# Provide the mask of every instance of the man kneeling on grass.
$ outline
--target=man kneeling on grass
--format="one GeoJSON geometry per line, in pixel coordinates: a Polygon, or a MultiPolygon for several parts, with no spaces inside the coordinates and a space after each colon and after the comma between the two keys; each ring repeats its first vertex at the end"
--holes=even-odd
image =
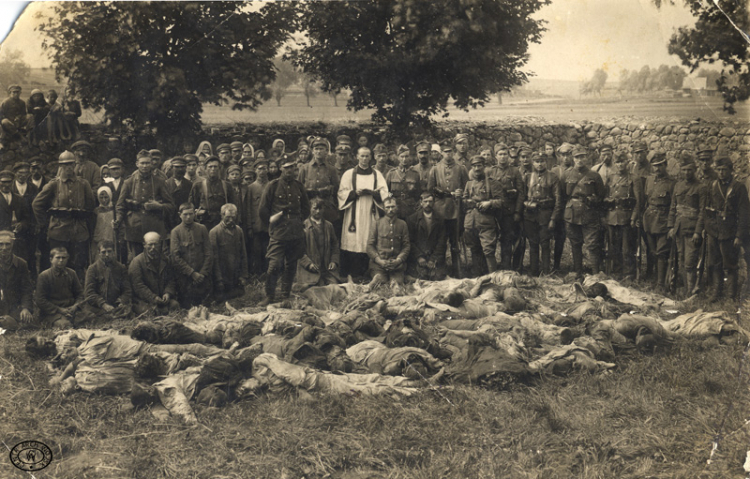
{"type": "Polygon", "coordinates": [[[46,327],[50,326],[63,329],[71,328],[76,322],[80,322],[80,317],[77,313],[84,301],[83,290],[75,270],[66,267],[69,257],[67,250],[63,247],[56,247],[50,251],[51,268],[41,273],[37,279],[36,302],[40,312],[39,318],[42,326],[46,327]]]}
{"type": "Polygon", "coordinates": [[[112,317],[128,317],[131,312],[132,291],[127,268],[115,259],[114,245],[113,241],[105,240],[98,243],[99,257],[88,269],[86,273],[84,292],[86,303],[84,309],[89,313],[98,317],[105,316],[112,317]]]}
{"type": "Polygon", "coordinates": [[[160,235],[154,231],[144,234],[144,251],[133,259],[129,267],[129,273],[131,278],[134,295],[133,311],[137,314],[142,314],[149,311],[162,315],[179,310],[179,303],[173,298],[176,296],[175,273],[172,263],[162,252],[161,239],[160,235]]]}
{"type": "Polygon", "coordinates": [[[33,288],[27,263],[22,259],[12,253],[15,240],[13,232],[0,230],[0,328],[11,330],[19,329],[19,323],[31,323],[33,319],[32,312],[33,288]]]}
{"type": "Polygon", "coordinates": [[[388,197],[384,201],[385,216],[377,220],[370,232],[367,247],[367,253],[370,258],[370,271],[373,279],[368,286],[369,291],[390,280],[395,295],[400,294],[404,281],[404,272],[406,268],[406,262],[410,249],[410,244],[408,228],[404,220],[397,218],[398,207],[395,197],[388,197]]]}

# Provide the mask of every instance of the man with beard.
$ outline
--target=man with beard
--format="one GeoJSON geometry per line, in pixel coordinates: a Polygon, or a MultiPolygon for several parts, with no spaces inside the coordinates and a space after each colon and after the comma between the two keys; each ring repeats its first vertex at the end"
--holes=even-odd
{"type": "Polygon", "coordinates": [[[339,184],[339,176],[336,170],[326,162],[323,154],[325,150],[325,142],[318,138],[313,141],[313,159],[307,163],[300,166],[298,177],[299,182],[304,186],[309,200],[317,198],[322,199],[323,218],[331,223],[334,227],[338,226],[337,238],[341,231],[340,213],[335,201],[335,197],[339,184]]]}
{"type": "Polygon", "coordinates": [[[213,261],[214,296],[217,301],[224,301],[238,297],[244,294],[244,287],[247,283],[248,278],[247,259],[244,236],[242,230],[237,224],[238,211],[235,205],[231,204],[222,205],[221,211],[222,221],[209,232],[209,240],[211,245],[213,261]]]}
{"type": "Polygon", "coordinates": [[[525,184],[521,172],[515,167],[510,164],[509,150],[506,145],[502,144],[495,145],[496,164],[486,173],[488,178],[498,183],[501,194],[500,198],[502,205],[497,213],[497,217],[501,234],[500,238],[501,254],[501,269],[508,270],[512,268],[513,253],[522,239],[521,234],[521,223],[523,206],[525,199],[525,184]]]}
{"type": "Polygon", "coordinates": [[[358,166],[345,172],[341,179],[338,191],[339,209],[344,211],[341,239],[342,275],[363,276],[366,272],[369,259],[367,255],[367,246],[370,232],[378,218],[378,209],[388,194],[387,186],[383,175],[371,166],[371,149],[360,147],[357,152],[358,166]]]}
{"type": "Polygon", "coordinates": [[[76,176],[85,179],[93,190],[98,189],[102,182],[100,167],[92,160],[93,148],[91,144],[83,139],[74,143],[71,148],[75,155],[75,172],[76,176]]]}
{"type": "Polygon", "coordinates": [[[412,170],[419,174],[421,191],[428,191],[429,175],[433,165],[430,162],[430,144],[426,141],[421,141],[416,146],[416,150],[418,163],[412,167],[412,170]]]}
{"type": "Polygon", "coordinates": [[[163,254],[161,236],[155,232],[147,232],[143,238],[143,252],[136,256],[130,264],[128,271],[131,279],[134,298],[133,305],[133,311],[139,315],[147,312],[151,312],[157,315],[163,315],[179,310],[179,304],[176,300],[175,270],[169,257],[163,254]]]}
{"type": "Polygon", "coordinates": [[[313,286],[322,286],[341,283],[338,273],[340,261],[340,252],[338,240],[335,234],[333,225],[323,217],[323,200],[316,198],[311,201],[311,215],[304,222],[306,254],[298,261],[297,277],[297,283],[301,292],[313,286]]]}
{"type": "Polygon", "coordinates": [[[75,159],[73,153],[66,151],[60,154],[58,162],[59,168],[59,174],[46,185],[33,201],[32,206],[38,225],[48,225],[46,235],[48,239],[50,248],[63,247],[66,251],[66,265],[68,260],[80,278],[84,278],[89,255],[89,241],[91,237],[93,214],[95,206],[95,197],[88,182],[76,176],[74,169],[75,159]]]}
{"type": "Polygon", "coordinates": [[[305,254],[303,222],[310,214],[310,203],[303,185],[295,179],[295,161],[286,155],[281,156],[281,177],[269,183],[263,193],[259,207],[259,214],[261,222],[268,227],[270,239],[267,250],[268,268],[265,287],[266,297],[259,305],[266,306],[273,301],[277,282],[281,275],[282,299],[289,298],[297,267],[297,263],[305,254]]]}
{"type": "Polygon", "coordinates": [[[390,280],[391,286],[395,295],[401,294],[404,281],[404,274],[410,247],[408,228],[405,222],[397,217],[398,206],[394,197],[388,197],[382,202],[386,213],[384,217],[377,220],[370,232],[367,245],[367,253],[370,259],[369,269],[373,279],[368,286],[368,291],[372,291],[380,285],[390,280]]]}
{"type": "Polygon", "coordinates": [[[682,179],[675,184],[668,220],[668,237],[676,243],[678,254],[678,264],[684,276],[684,281],[687,296],[692,294],[696,284],[698,258],[700,251],[701,235],[696,230],[697,222],[701,207],[701,202],[705,195],[705,185],[696,176],[696,166],[692,154],[683,150],[680,159],[680,168],[682,179]]]}
{"type": "Polygon", "coordinates": [[[174,206],[172,198],[166,186],[165,180],[157,177],[153,174],[153,162],[148,151],[142,150],[138,153],[136,162],[137,170],[124,183],[116,208],[115,230],[119,228],[120,223],[125,223],[125,238],[128,244],[128,259],[132,261],[136,256],[143,252],[143,246],[142,239],[146,233],[154,232],[161,238],[166,238],[167,231],[166,223],[172,215],[174,206]]]}
{"type": "Polygon", "coordinates": [[[468,171],[461,165],[455,162],[452,148],[448,142],[442,145],[443,151],[443,160],[433,167],[429,176],[428,188],[435,196],[435,210],[445,221],[452,260],[450,275],[455,278],[459,278],[459,237],[462,224],[462,216],[460,211],[459,202],[463,195],[463,190],[469,179],[468,171]]]}
{"type": "Polygon", "coordinates": [[[51,252],[51,268],[41,273],[38,278],[35,295],[36,304],[39,309],[39,319],[42,325],[66,330],[76,324],[77,314],[84,300],[83,289],[75,271],[66,267],[69,257],[65,247],[52,247],[51,252]]]}
{"type": "Polygon", "coordinates": [[[591,268],[594,274],[600,272],[600,233],[601,221],[599,217],[599,209],[605,194],[604,185],[598,173],[591,171],[587,163],[587,149],[581,146],[576,146],[573,151],[574,167],[566,171],[560,180],[561,200],[565,202],[564,218],[566,225],[567,236],[570,241],[573,259],[573,269],[579,275],[583,275],[583,252],[585,248],[591,268]]]}
{"type": "Polygon", "coordinates": [[[466,212],[464,226],[464,235],[467,246],[471,252],[472,262],[472,276],[474,277],[493,272],[497,270],[497,263],[495,255],[498,237],[497,215],[502,207],[500,185],[491,179],[485,176],[484,158],[478,155],[471,159],[471,169],[472,179],[468,181],[464,190],[464,201],[466,212]]]}
{"type": "Polygon", "coordinates": [[[132,292],[130,280],[126,267],[115,259],[114,245],[112,241],[105,240],[99,243],[99,258],[87,269],[84,290],[84,296],[86,303],[83,309],[97,317],[104,316],[111,316],[124,317],[129,316],[131,310],[132,292]]]}
{"type": "Polygon", "coordinates": [[[196,214],[199,220],[209,231],[221,222],[221,207],[225,204],[231,203],[236,204],[237,199],[230,184],[221,178],[221,163],[219,159],[215,157],[209,157],[206,162],[206,178],[200,179],[194,183],[191,191],[190,198],[191,202],[196,209],[196,214]]]}
{"type": "Polygon", "coordinates": [[[30,170],[30,174],[29,183],[34,185],[36,187],[37,191],[41,191],[44,186],[49,182],[49,179],[45,176],[43,171],[44,163],[40,157],[34,157],[29,160],[30,170]]]}
{"type": "Polygon", "coordinates": [[[268,270],[268,264],[266,256],[269,240],[268,226],[262,222],[259,212],[259,207],[262,195],[265,188],[269,183],[268,174],[268,161],[264,159],[260,159],[255,162],[254,167],[256,178],[248,187],[248,191],[252,205],[252,227],[253,235],[251,239],[246,238],[246,241],[251,240],[251,246],[249,258],[249,270],[256,274],[261,274],[268,270]]]}
{"type": "Polygon", "coordinates": [[[408,146],[404,145],[400,145],[397,150],[398,154],[399,163],[398,167],[390,171],[385,177],[388,189],[392,196],[397,199],[398,209],[398,217],[404,220],[416,211],[419,206],[421,191],[421,183],[419,173],[410,168],[411,164],[411,154],[408,146]]]}
{"type": "Polygon", "coordinates": [[[33,304],[33,293],[34,289],[26,262],[13,254],[14,242],[14,235],[8,231],[0,231],[0,293],[0,328],[11,330],[18,330],[21,324],[31,324],[33,320],[32,312],[33,304]]]}
{"type": "Polygon", "coordinates": [[[421,197],[421,210],[417,211],[407,219],[407,223],[411,247],[407,264],[407,274],[412,277],[427,280],[441,280],[445,278],[446,270],[445,252],[447,244],[446,227],[443,219],[434,209],[434,195],[430,192],[422,192],[421,197]]]}
{"type": "Polygon", "coordinates": [[[202,303],[211,291],[211,277],[213,269],[213,256],[208,231],[205,226],[195,222],[195,209],[191,203],[186,202],[180,205],[179,212],[181,223],[172,230],[170,236],[170,246],[171,256],[177,276],[176,280],[179,291],[179,301],[182,307],[188,308],[202,303]]]}
{"type": "Polygon", "coordinates": [[[547,170],[547,159],[539,154],[533,156],[533,164],[534,170],[528,177],[526,181],[527,196],[524,213],[524,231],[529,243],[530,257],[530,272],[532,276],[538,276],[540,272],[540,248],[541,250],[541,274],[550,274],[550,242],[556,223],[562,221],[562,206],[559,187],[559,177],[547,170]]]}

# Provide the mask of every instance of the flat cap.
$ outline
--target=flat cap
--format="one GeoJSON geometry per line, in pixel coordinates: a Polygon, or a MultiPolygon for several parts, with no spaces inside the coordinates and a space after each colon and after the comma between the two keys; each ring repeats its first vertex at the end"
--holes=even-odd
{"type": "Polygon", "coordinates": [[[716,157],[714,161],[714,167],[717,168],[722,167],[726,167],[733,168],[733,165],[731,160],[729,157],[722,154],[722,155],[716,157]]]}
{"type": "Polygon", "coordinates": [[[151,159],[151,154],[146,150],[141,150],[136,154],[136,158],[137,160],[141,158],[147,158],[151,159]]]}
{"type": "Polygon", "coordinates": [[[351,150],[351,145],[349,144],[339,144],[335,147],[335,151],[338,152],[344,153],[352,151],[351,150]]]}
{"type": "Polygon", "coordinates": [[[476,155],[471,158],[470,163],[473,166],[477,164],[479,164],[484,165],[485,160],[482,156],[478,155],[476,155]]]}
{"type": "Polygon", "coordinates": [[[252,166],[255,170],[256,169],[260,166],[268,166],[269,162],[268,160],[264,158],[260,158],[255,161],[252,166]]]}
{"type": "Polygon", "coordinates": [[[186,166],[187,163],[184,157],[179,156],[171,159],[170,158],[170,163],[172,167],[182,166],[186,166]]]}
{"type": "Polygon", "coordinates": [[[340,135],[336,137],[336,140],[337,144],[347,144],[351,146],[352,142],[352,139],[347,135],[340,135]]]}
{"type": "Polygon", "coordinates": [[[430,143],[426,141],[420,141],[416,146],[416,150],[417,152],[421,152],[430,151],[430,143]]]}
{"type": "Polygon", "coordinates": [[[698,149],[698,150],[697,154],[699,158],[709,158],[713,155],[714,151],[714,150],[711,146],[707,145],[701,145],[698,149]]]}
{"type": "Polygon", "coordinates": [[[240,141],[235,141],[230,144],[230,148],[233,150],[240,149],[240,151],[243,147],[243,143],[240,141]]]}
{"type": "Polygon", "coordinates": [[[640,140],[635,142],[634,142],[632,150],[634,151],[632,152],[647,151],[648,147],[645,141],[640,140]]]}
{"type": "Polygon", "coordinates": [[[254,169],[250,168],[244,168],[242,172],[242,178],[252,178],[256,177],[256,173],[255,173],[254,169]]]}
{"type": "Polygon", "coordinates": [[[663,149],[659,149],[651,152],[650,156],[649,161],[651,165],[656,165],[664,163],[667,161],[666,155],[666,151],[662,150],[663,149]]]}
{"type": "Polygon", "coordinates": [[[75,163],[75,155],[71,152],[66,150],[61,153],[58,158],[58,164],[70,164],[75,163]]]}
{"type": "Polygon", "coordinates": [[[17,85],[14,84],[9,86],[7,91],[9,92],[16,91],[20,91],[22,90],[21,86],[17,85]]]}
{"type": "Polygon", "coordinates": [[[679,158],[680,166],[681,167],[691,166],[695,166],[695,160],[693,156],[693,154],[688,151],[682,151],[679,158]]]}
{"type": "Polygon", "coordinates": [[[5,180],[11,181],[15,178],[14,173],[8,170],[0,170],[0,181],[5,180]]]}
{"type": "Polygon", "coordinates": [[[208,157],[207,156],[205,163],[205,165],[208,165],[210,163],[216,162],[220,162],[219,158],[216,156],[212,155],[208,157]]]}
{"type": "Polygon", "coordinates": [[[500,143],[496,143],[493,148],[493,153],[495,153],[495,154],[499,151],[505,150],[506,151],[508,150],[508,146],[505,143],[501,142],[500,143]]]}
{"type": "Polygon", "coordinates": [[[30,166],[40,166],[44,164],[43,160],[39,157],[32,157],[29,161],[30,166]]]}
{"type": "Polygon", "coordinates": [[[321,137],[315,137],[312,141],[312,146],[313,150],[316,147],[321,146],[325,148],[328,148],[329,144],[327,140],[321,137]]]}
{"type": "Polygon", "coordinates": [[[453,146],[451,141],[449,140],[444,140],[441,144],[441,148],[442,152],[447,153],[453,151],[453,146]]]}
{"type": "Polygon", "coordinates": [[[233,172],[237,172],[241,174],[242,170],[242,169],[240,166],[236,165],[231,165],[227,170],[227,175],[228,175],[233,172]]]}
{"type": "Polygon", "coordinates": [[[124,165],[123,161],[121,159],[117,158],[112,158],[107,162],[107,166],[112,167],[123,167],[124,165]]]}
{"type": "Polygon", "coordinates": [[[584,146],[580,145],[575,145],[572,150],[572,156],[575,157],[585,156],[589,155],[587,150],[584,146]]]}
{"type": "Polygon", "coordinates": [[[13,165],[12,169],[14,172],[24,168],[29,169],[30,169],[30,164],[27,162],[23,161],[19,161],[13,165]]]}
{"type": "Polygon", "coordinates": [[[230,145],[226,143],[221,143],[223,144],[218,145],[216,149],[217,153],[218,152],[225,150],[230,151],[231,149],[230,145]]]}
{"type": "Polygon", "coordinates": [[[88,141],[83,140],[79,140],[74,143],[71,147],[71,149],[75,151],[77,149],[86,147],[90,148],[94,148],[93,147],[88,141]]]}
{"type": "Polygon", "coordinates": [[[152,156],[163,156],[163,153],[158,149],[151,149],[150,151],[149,149],[149,154],[152,156]]]}
{"type": "Polygon", "coordinates": [[[198,162],[198,158],[197,155],[190,153],[191,154],[187,154],[183,155],[184,160],[185,158],[186,163],[196,162],[197,163],[198,162]]]}
{"type": "Polygon", "coordinates": [[[606,137],[602,142],[600,146],[600,151],[609,150],[613,150],[614,146],[614,142],[612,138],[610,137],[606,137]]]}
{"type": "Polygon", "coordinates": [[[373,154],[387,153],[387,149],[385,145],[381,143],[378,143],[373,149],[373,154]]]}
{"type": "Polygon", "coordinates": [[[561,154],[566,154],[571,153],[573,149],[573,145],[567,142],[564,142],[559,148],[558,146],[557,152],[561,154]]]}
{"type": "Polygon", "coordinates": [[[454,142],[457,143],[463,141],[467,141],[470,139],[469,138],[468,134],[464,133],[459,133],[455,135],[454,142]]]}

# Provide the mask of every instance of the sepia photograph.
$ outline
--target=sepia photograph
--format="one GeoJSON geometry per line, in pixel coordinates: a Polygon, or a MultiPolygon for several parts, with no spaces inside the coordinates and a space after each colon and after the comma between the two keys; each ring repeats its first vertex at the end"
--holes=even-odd
{"type": "Polygon", "coordinates": [[[0,323],[0,477],[43,479],[176,479],[647,478],[750,478],[750,4],[743,0],[266,0],[260,1],[21,1],[0,3],[0,323]]]}

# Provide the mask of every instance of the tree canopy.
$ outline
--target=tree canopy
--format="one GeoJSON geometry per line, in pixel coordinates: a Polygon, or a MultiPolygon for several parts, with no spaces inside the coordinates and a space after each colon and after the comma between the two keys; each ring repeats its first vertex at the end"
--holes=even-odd
{"type": "Polygon", "coordinates": [[[155,130],[162,136],[179,135],[200,128],[201,103],[231,104],[234,109],[255,108],[272,97],[268,86],[275,78],[274,59],[295,26],[294,10],[285,2],[271,2],[253,12],[242,2],[58,2],[39,28],[47,37],[43,45],[54,62],[57,79],[66,78],[74,92],[80,92],[83,106],[98,111],[102,109],[114,125],[130,124],[136,131],[155,130]]]}
{"type": "Polygon", "coordinates": [[[396,126],[404,126],[411,122],[427,122],[430,116],[440,113],[446,114],[446,108],[451,98],[456,107],[464,109],[484,105],[492,95],[527,82],[527,74],[520,70],[528,61],[528,47],[531,42],[538,43],[544,30],[543,22],[530,17],[549,0],[449,0],[438,2],[431,0],[379,0],[356,2],[308,2],[300,5],[301,29],[308,33],[308,39],[289,54],[290,58],[321,83],[321,88],[326,92],[347,89],[351,92],[347,106],[355,110],[375,108],[374,120],[391,120],[396,126]]]}
{"type": "Polygon", "coordinates": [[[19,50],[3,50],[3,54],[0,58],[0,86],[4,92],[10,85],[14,84],[23,83],[30,73],[30,66],[23,60],[23,53],[19,50]]]}
{"type": "Polygon", "coordinates": [[[651,69],[648,65],[644,65],[640,70],[631,70],[624,69],[619,73],[620,90],[624,90],[632,92],[639,92],[661,90],[665,89],[678,90],[682,88],[684,80],[687,75],[683,68],[675,65],[670,66],[663,64],[656,68],[651,69]]]}
{"type": "Polygon", "coordinates": [[[596,93],[601,95],[601,90],[603,89],[608,77],[607,72],[600,68],[596,69],[592,77],[589,81],[583,82],[580,87],[581,94],[591,94],[596,93]]]}
{"type": "MultiPolygon", "coordinates": [[[[750,19],[747,1],[737,0],[716,0],[707,2],[683,0],[696,18],[695,27],[682,27],[670,38],[668,47],[669,53],[677,55],[692,72],[698,69],[702,65],[718,63],[722,66],[721,74],[716,83],[725,100],[724,109],[731,113],[735,112],[733,105],[737,101],[746,100],[750,95],[750,39],[746,32],[750,31],[750,19]]],[[[654,0],[658,7],[662,0],[654,0]]]]}

